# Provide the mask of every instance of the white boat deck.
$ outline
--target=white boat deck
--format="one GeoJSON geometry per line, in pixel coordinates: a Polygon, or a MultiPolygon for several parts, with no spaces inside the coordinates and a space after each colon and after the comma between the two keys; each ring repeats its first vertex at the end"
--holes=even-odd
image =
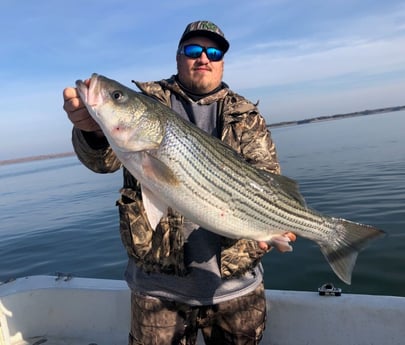
{"type": "MultiPolygon", "coordinates": [[[[130,294],[125,282],[110,280],[75,278],[68,280],[45,276],[33,276],[0,285],[0,345],[126,345],[129,326],[130,294]]],[[[341,297],[322,297],[316,292],[304,292],[267,290],[269,316],[265,335],[261,344],[284,345],[343,345],[399,345],[405,344],[405,297],[353,295],[343,293],[341,297]]]]}

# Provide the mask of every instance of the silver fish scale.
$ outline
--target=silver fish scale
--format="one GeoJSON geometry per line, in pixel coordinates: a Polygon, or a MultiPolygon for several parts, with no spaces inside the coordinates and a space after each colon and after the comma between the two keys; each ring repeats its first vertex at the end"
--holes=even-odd
{"type": "Polygon", "coordinates": [[[187,207],[197,207],[210,211],[200,215],[203,217],[215,217],[214,221],[220,228],[224,229],[228,227],[235,232],[235,237],[239,237],[236,232],[241,232],[242,228],[247,231],[255,232],[255,239],[259,231],[267,238],[273,234],[294,231],[299,235],[303,233],[305,237],[320,240],[329,238],[332,226],[328,217],[323,217],[301,205],[278,188],[276,180],[271,181],[271,176],[261,172],[248,164],[244,164],[231,149],[196,129],[186,127],[183,122],[176,117],[167,122],[165,137],[157,154],[159,159],[167,165],[181,180],[183,199],[190,203],[192,199],[196,203],[187,207]],[[231,217],[221,217],[221,212],[226,215],[231,217]]]}
{"type": "MultiPolygon", "coordinates": [[[[347,284],[351,284],[351,277],[358,253],[373,239],[384,236],[384,232],[374,227],[322,215],[315,211],[307,208],[294,182],[285,177],[268,173],[245,162],[230,148],[182,119],[161,103],[136,92],[108,78],[93,73],[89,84],[79,80],[75,82],[80,96],[92,116],[105,131],[106,136],[117,156],[123,164],[141,184],[148,218],[154,225],[168,205],[176,209],[192,222],[218,234],[235,239],[243,238],[259,241],[271,241],[274,235],[289,231],[314,241],[319,245],[321,251],[336,274],[347,284]],[[112,131],[126,115],[134,120],[125,131],[112,131]],[[115,98],[117,89],[123,97],[115,98]],[[155,148],[157,142],[162,144],[155,148]]],[[[277,243],[283,247],[283,243],[277,243]]]]}

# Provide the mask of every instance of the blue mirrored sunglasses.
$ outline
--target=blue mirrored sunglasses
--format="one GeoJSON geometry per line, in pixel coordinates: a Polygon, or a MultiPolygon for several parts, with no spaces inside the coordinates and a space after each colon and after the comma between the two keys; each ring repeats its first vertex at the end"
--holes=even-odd
{"type": "Polygon", "coordinates": [[[195,59],[200,57],[204,51],[209,60],[212,61],[219,61],[223,58],[224,54],[225,53],[221,50],[217,48],[211,47],[205,47],[196,44],[192,44],[188,45],[185,45],[181,51],[179,52],[187,57],[195,59]]]}

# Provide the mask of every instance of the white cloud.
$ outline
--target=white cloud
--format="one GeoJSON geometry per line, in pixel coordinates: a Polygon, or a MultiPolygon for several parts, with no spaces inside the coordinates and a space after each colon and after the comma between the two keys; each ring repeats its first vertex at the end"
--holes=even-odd
{"type": "MultiPolygon", "coordinates": [[[[237,87],[250,88],[256,88],[261,86],[280,85],[338,77],[354,73],[358,75],[365,74],[371,74],[388,73],[405,70],[405,36],[387,40],[369,41],[341,42],[338,47],[337,43],[316,46],[312,43],[312,49],[301,53],[298,48],[295,55],[289,52],[285,55],[269,52],[250,55],[246,54],[234,55],[231,62],[226,64],[226,80],[237,87]]],[[[301,42],[299,46],[309,46],[307,42],[301,42]]]]}

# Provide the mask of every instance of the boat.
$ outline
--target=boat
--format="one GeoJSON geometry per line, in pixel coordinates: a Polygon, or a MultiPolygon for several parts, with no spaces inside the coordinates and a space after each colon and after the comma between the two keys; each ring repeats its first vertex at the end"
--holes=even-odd
{"type": "MultiPolygon", "coordinates": [[[[72,277],[69,275],[59,274],[54,276],[29,276],[2,283],[0,287],[0,345],[126,345],[130,319],[130,293],[126,282],[117,280],[72,277]]],[[[405,297],[346,294],[327,283],[315,292],[297,291],[265,290],[268,304],[268,318],[266,330],[261,344],[282,345],[373,345],[397,345],[405,343],[405,297]]],[[[198,344],[205,344],[199,336],[198,344]]]]}

